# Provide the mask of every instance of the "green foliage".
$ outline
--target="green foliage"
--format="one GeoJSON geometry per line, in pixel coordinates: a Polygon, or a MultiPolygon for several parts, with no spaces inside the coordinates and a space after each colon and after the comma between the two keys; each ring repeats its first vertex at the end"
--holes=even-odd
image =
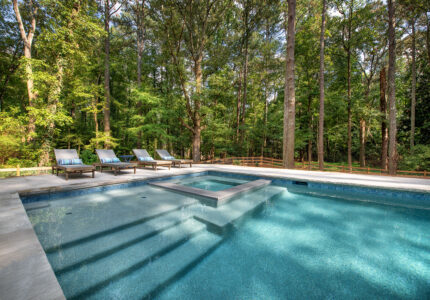
{"type": "Polygon", "coordinates": [[[25,140],[25,118],[17,116],[19,111],[15,108],[11,113],[1,112],[0,115],[0,163],[4,164],[12,158],[16,157],[20,155],[23,148],[23,143],[25,140]]]}
{"type": "Polygon", "coordinates": [[[7,167],[15,168],[19,165],[21,167],[36,167],[37,165],[38,164],[34,161],[29,159],[19,158],[11,158],[7,161],[6,166],[7,167]]]}
{"type": "Polygon", "coordinates": [[[86,164],[90,165],[97,162],[97,155],[93,152],[90,150],[86,150],[88,149],[81,151],[80,156],[84,164],[86,164]]]}
{"type": "MultiPolygon", "coordinates": [[[[215,16],[220,12],[223,18],[216,18],[211,14],[205,40],[198,18],[205,4],[194,0],[190,17],[180,3],[155,0],[146,2],[141,83],[137,83],[137,11],[130,2],[112,17],[110,36],[110,133],[104,133],[104,52],[106,33],[98,1],[71,1],[43,0],[37,2],[40,7],[31,61],[23,59],[23,46],[10,1],[0,1],[0,164],[49,165],[53,147],[84,149],[80,154],[86,164],[95,162],[94,149],[108,147],[120,154],[129,154],[134,147],[147,148],[151,154],[157,148],[166,148],[177,156],[191,156],[192,133],[185,125],[192,126],[194,117],[200,116],[202,159],[224,156],[264,156],[282,158],[283,118],[285,71],[285,43],[284,2],[276,1],[218,1],[215,16]],[[197,59],[195,46],[203,40],[202,73],[202,91],[197,95],[194,69],[197,59]],[[28,102],[25,67],[28,61],[33,66],[34,88],[38,96],[31,107],[28,102]],[[189,94],[192,108],[199,101],[200,108],[189,115],[184,92],[189,94]],[[245,40],[248,54],[245,104],[244,92],[245,40]],[[36,132],[29,137],[29,119],[35,119],[36,132]],[[189,25],[184,27],[184,16],[189,25]],[[190,39],[191,32],[197,39],[190,39]]],[[[360,148],[359,133],[360,120],[366,120],[366,159],[373,165],[379,164],[381,146],[381,130],[379,106],[379,71],[386,63],[386,7],[382,1],[336,1],[328,1],[330,9],[327,16],[325,66],[325,160],[332,162],[346,161],[347,113],[347,58],[345,48],[351,47],[352,124],[353,160],[358,160],[360,148]],[[353,3],[352,38],[346,41],[349,7],[353,3]]],[[[426,169],[427,146],[430,142],[430,71],[426,42],[427,17],[419,1],[400,1],[398,29],[399,53],[397,60],[396,91],[399,121],[398,136],[401,152],[400,167],[426,169]],[[409,18],[417,18],[417,74],[416,141],[419,145],[411,157],[409,148],[411,82],[409,18]]],[[[309,146],[315,159],[319,111],[318,73],[319,69],[319,36],[321,20],[321,0],[297,1],[296,59],[296,124],[295,151],[297,160],[307,159],[309,146]]],[[[28,10],[22,1],[24,24],[28,26],[28,10]]]]}
{"type": "Polygon", "coordinates": [[[409,149],[400,149],[401,158],[399,166],[400,169],[407,170],[427,171],[430,170],[430,145],[415,145],[413,154],[411,154],[409,149]]]}

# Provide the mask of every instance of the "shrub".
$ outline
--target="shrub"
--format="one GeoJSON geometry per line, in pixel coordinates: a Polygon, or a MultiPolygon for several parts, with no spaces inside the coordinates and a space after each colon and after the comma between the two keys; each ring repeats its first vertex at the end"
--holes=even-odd
{"type": "Polygon", "coordinates": [[[430,171],[430,146],[426,145],[416,145],[414,148],[414,153],[412,154],[409,153],[409,149],[404,149],[402,152],[401,158],[399,162],[399,169],[410,170],[425,171],[423,170],[430,171]]]}
{"type": "Polygon", "coordinates": [[[21,167],[36,167],[37,165],[37,163],[35,161],[27,159],[11,158],[7,160],[6,166],[9,167],[13,168],[16,167],[18,165],[21,167]]]}
{"type": "Polygon", "coordinates": [[[88,164],[90,165],[97,162],[97,155],[95,154],[90,150],[83,150],[80,155],[81,158],[84,164],[88,164]]]}

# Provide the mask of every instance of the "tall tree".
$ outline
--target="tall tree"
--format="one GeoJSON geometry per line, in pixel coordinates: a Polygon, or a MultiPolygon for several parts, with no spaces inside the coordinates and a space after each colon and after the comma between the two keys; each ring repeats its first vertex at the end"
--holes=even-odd
{"type": "Polygon", "coordinates": [[[295,27],[296,5],[296,0],[288,0],[288,8],[287,29],[286,33],[287,37],[286,66],[285,81],[284,108],[283,131],[283,166],[290,169],[294,168],[295,136],[295,73],[294,75],[295,63],[294,53],[295,47],[295,27]]]}
{"type": "Polygon", "coordinates": [[[346,52],[347,56],[347,112],[348,116],[347,129],[347,154],[348,166],[351,172],[352,168],[352,110],[352,105],[351,92],[352,94],[351,85],[351,69],[352,47],[352,33],[353,29],[352,27],[354,0],[350,0],[348,7],[348,13],[341,11],[344,16],[347,15],[348,17],[346,28],[346,34],[342,33],[343,37],[343,47],[346,52]]]}
{"type": "Polygon", "coordinates": [[[35,118],[31,109],[34,107],[36,98],[37,96],[34,90],[34,86],[33,69],[31,60],[32,56],[32,44],[34,36],[36,29],[36,17],[38,9],[36,5],[33,2],[33,0],[29,0],[28,4],[30,12],[30,25],[27,35],[18,5],[18,0],[13,0],[13,7],[18,24],[21,36],[24,46],[24,55],[26,59],[25,65],[25,69],[27,86],[27,91],[29,102],[30,111],[29,112],[28,137],[28,141],[31,141],[33,139],[35,131],[35,118]]]}
{"type": "Polygon", "coordinates": [[[111,132],[110,121],[110,26],[111,8],[109,0],[104,0],[104,27],[106,36],[105,37],[105,47],[104,70],[104,85],[105,101],[103,111],[104,119],[104,133],[106,138],[105,148],[109,148],[109,137],[111,132]]]}
{"type": "Polygon", "coordinates": [[[104,0],[103,10],[104,18],[105,39],[104,44],[104,49],[105,53],[104,60],[104,90],[105,100],[103,110],[103,116],[105,143],[105,148],[109,148],[111,145],[111,107],[110,109],[111,103],[110,78],[110,40],[111,36],[110,29],[111,17],[118,12],[121,8],[123,2],[120,3],[117,1],[104,0]]]}
{"type": "MultiPolygon", "coordinates": [[[[240,69],[239,84],[239,88],[238,95],[240,99],[238,98],[239,108],[241,104],[240,121],[240,126],[244,127],[245,122],[248,92],[248,84],[249,62],[249,54],[250,50],[249,47],[251,36],[253,32],[259,24],[261,16],[261,8],[258,1],[252,0],[241,0],[241,7],[243,7],[241,15],[241,21],[243,29],[243,32],[241,40],[241,50],[240,52],[243,59],[242,65],[240,69]]],[[[244,137],[243,128],[242,130],[241,137],[242,141],[244,137]]]]}
{"type": "Polygon", "coordinates": [[[319,98],[320,96],[319,105],[319,116],[318,139],[318,157],[319,169],[322,170],[324,169],[324,102],[325,98],[324,89],[324,60],[325,38],[324,39],[325,31],[325,22],[326,4],[326,0],[322,0],[321,28],[320,39],[320,59],[319,82],[319,98]]]}
{"type": "Polygon", "coordinates": [[[201,158],[201,133],[204,128],[202,124],[202,107],[203,97],[202,93],[203,83],[203,61],[207,48],[207,44],[216,34],[222,19],[221,15],[225,13],[225,9],[230,5],[230,1],[222,1],[214,0],[202,2],[196,2],[192,0],[175,2],[167,6],[161,4],[162,15],[160,20],[164,25],[164,29],[167,34],[166,39],[176,72],[177,76],[185,101],[185,107],[188,121],[180,118],[182,125],[188,129],[192,135],[192,151],[193,161],[198,162],[201,158]],[[191,70],[194,79],[190,88],[186,72],[187,67],[191,70]],[[188,67],[184,65],[187,61],[191,63],[188,67]]]}
{"type": "Polygon", "coordinates": [[[380,110],[381,116],[380,114],[381,122],[381,153],[380,157],[381,163],[381,167],[383,170],[387,170],[388,156],[387,158],[388,150],[388,138],[387,115],[387,106],[386,91],[387,87],[386,78],[386,70],[384,66],[380,69],[380,76],[379,80],[380,84],[380,110]]]}
{"type": "Polygon", "coordinates": [[[395,176],[397,168],[397,124],[396,115],[397,111],[396,106],[396,88],[395,84],[396,66],[396,48],[395,25],[396,27],[395,14],[396,4],[395,0],[388,0],[388,35],[389,51],[388,74],[388,92],[389,114],[389,150],[388,173],[395,176]]]}
{"type": "Polygon", "coordinates": [[[139,87],[142,81],[142,60],[144,49],[145,27],[146,8],[145,5],[146,0],[137,0],[134,7],[135,19],[137,29],[136,33],[137,41],[137,83],[139,87]]]}
{"type": "Polygon", "coordinates": [[[411,39],[412,47],[411,45],[412,55],[412,64],[411,68],[412,68],[411,74],[412,78],[411,83],[412,84],[411,89],[411,120],[410,143],[410,148],[411,154],[413,154],[415,141],[414,143],[415,131],[415,117],[416,95],[416,47],[415,24],[416,22],[414,17],[411,22],[411,26],[412,30],[411,39]]]}

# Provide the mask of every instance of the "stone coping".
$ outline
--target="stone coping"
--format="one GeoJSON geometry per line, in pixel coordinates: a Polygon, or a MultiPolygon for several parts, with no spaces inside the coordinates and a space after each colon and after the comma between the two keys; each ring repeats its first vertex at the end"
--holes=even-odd
{"type": "Polygon", "coordinates": [[[203,201],[207,204],[214,207],[217,207],[224,204],[229,200],[235,196],[241,193],[252,190],[257,189],[269,185],[271,182],[271,180],[260,179],[241,184],[224,190],[216,191],[211,191],[193,187],[183,185],[171,182],[162,182],[164,181],[149,182],[149,184],[155,186],[179,192],[189,194],[207,199],[209,201],[203,201]]]}
{"type": "Polygon", "coordinates": [[[48,300],[53,299],[65,299],[64,295],[43,249],[35,233],[18,194],[2,195],[0,205],[0,283],[1,299],[44,299],[48,300]]]}

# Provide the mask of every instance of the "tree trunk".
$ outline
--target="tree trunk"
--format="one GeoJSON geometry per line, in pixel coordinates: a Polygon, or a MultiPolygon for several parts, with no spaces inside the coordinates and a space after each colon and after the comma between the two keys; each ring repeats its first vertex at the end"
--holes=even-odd
{"type": "MultiPolygon", "coordinates": [[[[267,144],[267,132],[268,110],[268,104],[269,106],[268,100],[269,92],[268,94],[269,86],[269,80],[268,76],[269,72],[268,63],[268,58],[267,52],[264,56],[265,79],[264,82],[264,99],[265,103],[264,108],[264,121],[263,140],[261,152],[261,156],[264,156],[264,148],[266,148],[267,144]]],[[[266,26],[265,39],[266,45],[269,45],[270,41],[271,41],[270,36],[270,31],[268,22],[266,22],[266,26]]]]}
{"type": "Polygon", "coordinates": [[[351,45],[352,23],[353,2],[352,0],[349,9],[348,33],[347,61],[347,102],[348,100],[347,107],[348,120],[347,123],[347,154],[348,166],[351,173],[352,170],[352,132],[351,134],[352,126],[352,115],[351,111],[352,105],[351,100],[351,45]]]}
{"type": "Polygon", "coordinates": [[[380,73],[380,101],[381,123],[381,167],[383,170],[387,170],[387,164],[388,142],[388,134],[387,121],[386,119],[387,115],[387,111],[386,88],[387,85],[386,80],[386,74],[385,67],[382,67],[380,73]]]}
{"type": "Polygon", "coordinates": [[[265,93],[265,98],[264,117],[264,123],[263,140],[261,154],[261,156],[264,156],[264,148],[266,148],[267,144],[267,130],[268,112],[268,99],[267,90],[267,86],[266,84],[265,93]]]}
{"type": "Polygon", "coordinates": [[[194,162],[199,162],[201,158],[200,148],[201,138],[201,129],[200,108],[201,102],[200,102],[202,83],[202,70],[201,66],[203,58],[203,54],[201,52],[199,56],[196,61],[195,59],[194,66],[194,70],[196,81],[196,98],[194,102],[194,115],[193,120],[194,118],[193,137],[193,154],[192,152],[194,162]]]}
{"type": "Polygon", "coordinates": [[[427,50],[428,62],[430,65],[430,18],[428,14],[426,14],[427,21],[426,32],[426,42],[427,50]]]}
{"type": "Polygon", "coordinates": [[[320,58],[319,81],[319,91],[320,95],[319,108],[319,116],[318,139],[318,157],[319,169],[322,171],[324,168],[324,108],[324,102],[325,98],[324,89],[324,57],[325,41],[324,37],[325,31],[325,18],[326,4],[326,0],[322,0],[322,17],[320,39],[320,58]]]}
{"type": "MultiPolygon", "coordinates": [[[[312,103],[312,99],[311,94],[309,94],[308,99],[308,106],[307,110],[308,116],[308,128],[310,131],[312,135],[313,132],[313,118],[311,108],[312,103]]],[[[312,138],[311,136],[308,140],[308,150],[307,148],[308,156],[308,160],[310,164],[312,161],[312,138]]]]}
{"type": "Polygon", "coordinates": [[[388,76],[388,91],[389,113],[389,154],[388,171],[390,175],[395,175],[397,168],[397,150],[396,139],[397,133],[396,110],[395,82],[395,69],[396,51],[395,28],[396,25],[395,20],[395,0],[388,0],[388,6],[389,26],[388,31],[389,53],[388,76]]]}
{"type": "Polygon", "coordinates": [[[201,158],[200,153],[201,135],[201,131],[200,120],[195,124],[194,128],[193,137],[193,154],[192,152],[193,158],[193,162],[199,162],[201,158]]]}
{"type": "Polygon", "coordinates": [[[366,136],[366,122],[364,119],[360,119],[360,167],[365,167],[366,165],[365,154],[366,136]]]}
{"type": "Polygon", "coordinates": [[[415,33],[415,18],[412,22],[412,72],[411,76],[412,76],[411,98],[411,122],[410,143],[410,150],[411,154],[413,154],[415,129],[415,117],[416,95],[416,54],[415,33]]]}
{"type": "MultiPolygon", "coordinates": [[[[142,2],[138,1],[137,0],[136,7],[137,43],[137,84],[139,88],[141,86],[142,78],[142,60],[144,48],[145,21],[145,0],[140,1],[142,2]]],[[[140,129],[137,135],[137,146],[140,150],[142,147],[142,132],[140,129]]],[[[137,112],[141,117],[143,113],[142,108],[142,103],[140,100],[137,104],[137,112]]]]}
{"type": "MultiPolygon", "coordinates": [[[[31,52],[33,39],[36,28],[36,21],[37,7],[33,6],[33,2],[34,1],[30,0],[29,3],[31,18],[31,26],[29,30],[28,34],[26,34],[23,22],[20,13],[18,5],[18,0],[13,0],[13,7],[18,24],[19,29],[21,37],[23,41],[24,47],[24,55],[26,59],[25,65],[25,69],[27,85],[27,90],[30,108],[34,107],[34,103],[36,99],[37,95],[33,90],[34,85],[32,65],[31,59],[32,57],[31,52]]],[[[28,142],[33,140],[35,132],[35,118],[32,111],[30,110],[29,114],[28,135],[27,140],[28,142]]]]}
{"type": "Polygon", "coordinates": [[[294,168],[295,122],[295,80],[294,75],[295,61],[294,57],[295,37],[295,22],[296,0],[288,0],[288,16],[287,41],[286,64],[285,89],[284,104],[283,136],[283,166],[290,169],[294,168]]]}
{"type": "MultiPolygon", "coordinates": [[[[245,39],[244,60],[243,82],[243,95],[241,103],[242,105],[241,125],[243,126],[245,123],[246,110],[247,96],[247,84],[248,66],[249,62],[248,41],[248,37],[246,33],[245,39]]],[[[242,141],[244,133],[242,129],[241,136],[242,141]]]]}
{"type": "Polygon", "coordinates": [[[137,1],[136,6],[137,32],[137,48],[138,52],[137,59],[137,83],[139,87],[141,84],[142,71],[141,68],[142,63],[142,59],[144,48],[145,20],[145,0],[140,1],[137,1]]]}
{"type": "Polygon", "coordinates": [[[104,9],[105,18],[104,23],[105,27],[104,28],[106,33],[105,44],[105,48],[104,71],[104,83],[105,101],[103,110],[104,116],[104,132],[106,140],[105,141],[105,149],[109,148],[110,126],[110,24],[109,26],[110,20],[110,0],[105,0],[104,9]]]}
{"type": "Polygon", "coordinates": [[[236,142],[240,141],[239,140],[239,136],[240,120],[241,101],[242,82],[242,75],[243,73],[242,68],[240,68],[239,73],[239,78],[238,87],[237,98],[236,117],[236,142]]]}

